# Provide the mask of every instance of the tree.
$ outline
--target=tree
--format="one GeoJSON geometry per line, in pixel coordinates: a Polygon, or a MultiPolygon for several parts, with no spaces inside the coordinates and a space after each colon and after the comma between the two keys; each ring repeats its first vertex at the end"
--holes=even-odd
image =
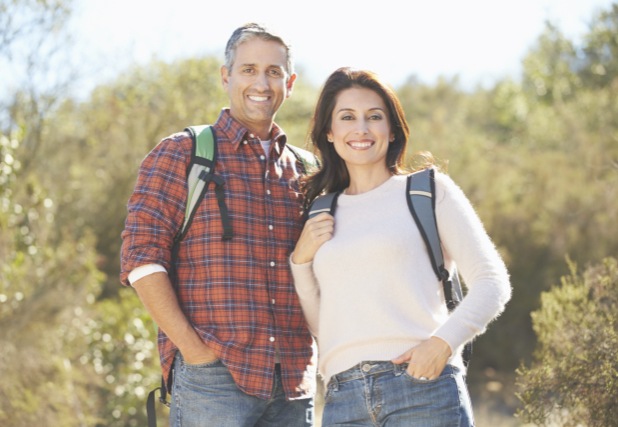
{"type": "Polygon", "coordinates": [[[558,28],[548,22],[544,32],[538,39],[536,47],[528,53],[523,62],[524,68],[524,88],[532,94],[536,94],[540,101],[551,103],[566,100],[571,97],[581,83],[575,71],[576,61],[576,50],[571,41],[565,38],[558,28]]]}
{"type": "Polygon", "coordinates": [[[584,56],[581,62],[580,69],[580,74],[585,84],[590,87],[600,88],[607,87],[615,83],[618,75],[618,37],[615,36],[618,34],[618,4],[613,4],[609,10],[600,12],[596,18],[592,21],[589,32],[586,36],[583,51],[584,56]]]}
{"type": "Polygon", "coordinates": [[[61,90],[70,79],[67,75],[50,75],[49,71],[65,39],[61,29],[70,12],[70,1],[22,1],[1,1],[0,9],[0,63],[9,63],[10,76],[25,76],[21,79],[9,80],[1,97],[0,134],[0,255],[2,259],[0,270],[0,371],[2,382],[0,390],[0,424],[18,427],[37,425],[92,425],[97,418],[99,401],[90,395],[102,381],[94,366],[84,362],[81,357],[86,350],[88,331],[86,327],[103,278],[96,265],[93,234],[87,231],[76,236],[70,223],[57,224],[59,197],[48,188],[40,173],[44,165],[40,156],[49,127],[47,121],[61,99],[61,90]]]}

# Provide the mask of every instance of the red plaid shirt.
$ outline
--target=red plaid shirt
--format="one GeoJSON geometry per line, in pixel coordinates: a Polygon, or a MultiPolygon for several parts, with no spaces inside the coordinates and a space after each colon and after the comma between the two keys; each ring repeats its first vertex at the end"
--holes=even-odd
{"type": "MultiPolygon", "coordinates": [[[[274,126],[269,161],[264,156],[260,141],[230,116],[229,110],[224,109],[214,126],[218,149],[215,173],[225,180],[225,196],[234,235],[230,241],[222,241],[223,228],[213,184],[209,188],[180,247],[176,271],[177,277],[176,292],[182,309],[201,337],[216,353],[229,370],[237,384],[245,393],[266,399],[271,397],[276,351],[278,347],[284,388],[288,399],[308,398],[315,392],[316,353],[293,284],[288,259],[302,228],[302,197],[298,190],[298,176],[303,172],[302,165],[286,145],[286,136],[278,126],[274,126]]],[[[186,173],[191,154],[192,142],[187,132],[180,132],[162,140],[148,155],[141,165],[135,190],[128,203],[128,214],[122,235],[121,282],[128,286],[127,276],[134,268],[148,264],[160,264],[169,271],[172,242],[183,221],[187,196],[186,173]]],[[[164,379],[168,379],[177,348],[160,330],[158,344],[164,379]]]]}

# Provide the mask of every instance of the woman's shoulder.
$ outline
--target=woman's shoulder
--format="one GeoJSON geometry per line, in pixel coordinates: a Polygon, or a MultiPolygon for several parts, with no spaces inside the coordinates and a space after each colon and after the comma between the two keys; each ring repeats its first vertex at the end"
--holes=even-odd
{"type": "MultiPolygon", "coordinates": [[[[426,168],[413,171],[405,176],[404,179],[412,175],[431,169],[433,169],[433,173],[436,186],[449,187],[453,186],[457,187],[457,185],[448,173],[436,167],[430,167],[426,168]]],[[[398,179],[402,179],[401,175],[398,179]]]]}
{"type": "Polygon", "coordinates": [[[436,201],[440,202],[447,198],[456,200],[467,199],[462,189],[459,184],[455,181],[451,175],[444,171],[436,170],[434,173],[435,179],[436,197],[436,201]]]}

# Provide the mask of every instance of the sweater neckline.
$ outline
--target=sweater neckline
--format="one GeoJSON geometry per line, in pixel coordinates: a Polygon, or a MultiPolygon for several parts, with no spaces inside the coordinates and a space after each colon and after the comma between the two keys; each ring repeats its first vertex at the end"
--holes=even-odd
{"type": "Polygon", "coordinates": [[[359,201],[368,198],[373,198],[376,194],[389,191],[401,178],[405,179],[405,176],[401,175],[393,175],[381,184],[374,188],[366,192],[358,194],[351,195],[345,194],[343,191],[339,196],[339,200],[342,201],[343,200],[351,202],[354,201],[359,201]]]}

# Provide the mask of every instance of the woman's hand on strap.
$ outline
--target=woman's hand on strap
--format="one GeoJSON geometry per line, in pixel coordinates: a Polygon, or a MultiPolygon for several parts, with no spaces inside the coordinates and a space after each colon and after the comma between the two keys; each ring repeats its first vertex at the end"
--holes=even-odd
{"type": "Polygon", "coordinates": [[[312,261],[317,251],[324,243],[332,238],[334,230],[334,220],[333,216],[327,213],[322,213],[312,218],[307,220],[295,248],[291,258],[294,264],[304,264],[312,261]]]}

